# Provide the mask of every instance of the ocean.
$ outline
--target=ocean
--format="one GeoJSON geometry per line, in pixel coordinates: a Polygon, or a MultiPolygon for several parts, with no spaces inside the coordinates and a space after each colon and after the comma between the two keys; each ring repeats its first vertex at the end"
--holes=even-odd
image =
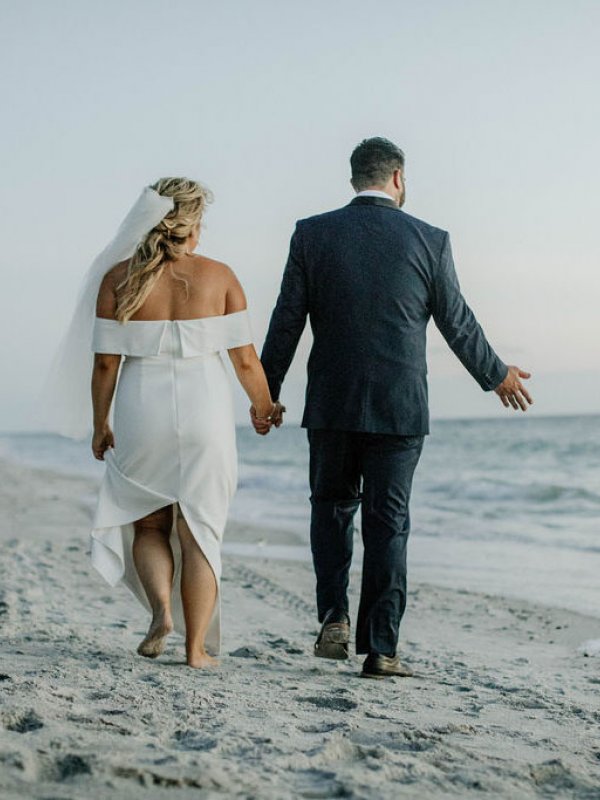
{"type": "MultiPolygon", "coordinates": [[[[411,505],[411,529],[409,551],[409,578],[463,589],[511,596],[563,607],[600,617],[600,415],[565,417],[515,416],[504,419],[433,421],[415,477],[411,505]]],[[[230,510],[230,519],[250,524],[260,532],[253,554],[310,558],[309,527],[308,449],[305,431],[294,425],[286,425],[260,438],[248,427],[238,427],[239,474],[238,489],[230,510]],[[291,532],[295,548],[269,548],[269,533],[291,532]]],[[[93,459],[87,443],[78,443],[52,434],[0,434],[0,456],[24,463],[100,478],[104,467],[93,459]]],[[[357,513],[355,565],[360,566],[360,517],[357,513]]],[[[235,543],[230,542],[225,549],[235,550],[235,543]]]]}

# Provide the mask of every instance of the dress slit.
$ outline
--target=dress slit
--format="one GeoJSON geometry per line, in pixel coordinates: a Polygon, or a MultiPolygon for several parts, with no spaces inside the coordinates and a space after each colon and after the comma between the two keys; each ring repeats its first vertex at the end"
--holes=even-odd
{"type": "MultiPolygon", "coordinates": [[[[215,564],[211,561],[183,510],[178,500],[173,507],[173,525],[172,534],[177,540],[180,557],[179,568],[174,571],[172,595],[172,603],[174,607],[175,596],[177,595],[181,613],[182,624],[180,632],[185,636],[185,621],[181,596],[181,572],[183,560],[177,527],[177,521],[182,518],[187,525],[197,546],[208,564],[215,580],[216,594],[213,609],[206,636],[206,646],[211,655],[217,655],[220,651],[220,619],[221,603],[220,580],[220,558],[219,562],[219,573],[215,568],[215,564]]],[[[175,630],[178,629],[174,619],[175,630]]]]}
{"type": "Polygon", "coordinates": [[[195,519],[194,515],[186,512],[185,501],[175,498],[169,498],[143,486],[139,482],[128,481],[116,465],[113,452],[109,450],[105,455],[108,479],[103,483],[96,523],[91,533],[92,559],[95,567],[109,584],[115,586],[121,581],[151,615],[152,611],[144,588],[141,582],[133,559],[134,523],[166,506],[172,507],[172,515],[169,542],[173,554],[174,568],[171,596],[174,630],[185,638],[186,631],[181,594],[181,576],[182,556],[177,527],[178,509],[212,570],[216,585],[216,598],[205,641],[207,651],[212,655],[219,655],[221,640],[220,542],[207,525],[195,519]],[[109,480],[112,474],[119,478],[115,481],[109,480]],[[118,487],[120,491],[115,497],[114,487],[118,487]]]}

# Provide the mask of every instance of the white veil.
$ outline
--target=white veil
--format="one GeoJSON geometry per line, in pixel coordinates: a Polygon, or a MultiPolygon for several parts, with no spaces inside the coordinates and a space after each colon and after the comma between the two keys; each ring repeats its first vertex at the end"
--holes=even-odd
{"type": "Polygon", "coordinates": [[[119,262],[131,257],[142,240],[163,218],[174,206],[173,198],[161,195],[150,187],[145,187],[121,224],[114,238],[93,261],[84,278],[79,292],[73,317],[54,358],[38,402],[41,410],[41,422],[44,431],[55,432],[71,438],[80,439],[88,435],[92,427],[92,411],[90,387],[93,359],[91,347],[97,297],[100,285],[106,272],[119,262]]]}

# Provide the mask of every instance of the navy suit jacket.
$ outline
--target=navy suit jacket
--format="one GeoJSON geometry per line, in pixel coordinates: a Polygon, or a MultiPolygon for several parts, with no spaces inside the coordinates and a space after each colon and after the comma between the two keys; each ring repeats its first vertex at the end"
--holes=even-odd
{"type": "Polygon", "coordinates": [[[401,211],[392,200],[376,197],[357,197],[345,207],[297,222],[279,294],[261,356],[273,399],[277,399],[309,314],[314,340],[307,366],[308,380],[302,427],[406,435],[422,435],[429,432],[426,351],[426,328],[431,316],[454,353],[484,390],[492,390],[505,378],[508,369],[491,347],[460,290],[447,233],[401,211]]]}

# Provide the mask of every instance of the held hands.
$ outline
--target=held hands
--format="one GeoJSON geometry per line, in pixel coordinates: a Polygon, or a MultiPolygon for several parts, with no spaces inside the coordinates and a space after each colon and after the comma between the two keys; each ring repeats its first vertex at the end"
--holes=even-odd
{"type": "Polygon", "coordinates": [[[272,426],[280,427],[283,422],[283,414],[287,409],[278,401],[273,404],[270,414],[263,416],[258,416],[254,404],[250,409],[250,413],[251,421],[256,433],[260,435],[264,435],[268,434],[272,426]]]}
{"type": "Polygon", "coordinates": [[[107,424],[101,428],[95,430],[93,436],[91,445],[94,456],[97,460],[104,460],[104,454],[108,448],[114,448],[114,436],[111,429],[107,424]]]}
{"type": "Polygon", "coordinates": [[[527,411],[527,404],[532,405],[533,400],[519,379],[529,379],[531,374],[513,365],[508,367],[508,373],[505,379],[494,390],[499,397],[506,408],[512,407],[515,410],[521,409],[523,411],[527,411]]]}

